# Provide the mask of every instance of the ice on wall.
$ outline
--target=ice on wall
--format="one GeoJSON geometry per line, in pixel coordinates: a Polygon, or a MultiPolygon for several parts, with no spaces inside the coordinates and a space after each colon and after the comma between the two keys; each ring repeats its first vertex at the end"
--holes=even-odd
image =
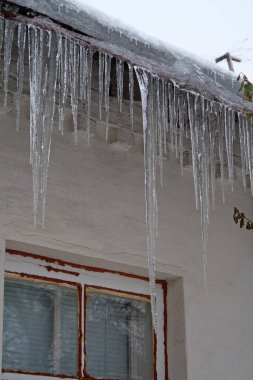
{"type": "MultiPolygon", "coordinates": [[[[216,180],[216,171],[219,166],[222,198],[225,202],[224,183],[226,166],[228,170],[229,181],[233,191],[234,155],[234,141],[238,134],[240,144],[242,176],[245,189],[249,176],[253,196],[253,133],[252,120],[241,113],[237,113],[226,105],[207,99],[197,93],[180,88],[176,83],[166,81],[140,67],[135,67],[130,63],[125,64],[122,58],[116,57],[117,96],[120,110],[122,111],[124,68],[128,66],[129,90],[129,115],[132,131],[134,127],[134,69],[136,74],[141,92],[143,125],[145,182],[147,237],[150,289],[154,327],[157,328],[156,305],[155,247],[158,230],[158,212],[156,190],[158,179],[163,187],[163,161],[169,149],[178,157],[183,174],[184,143],[186,139],[191,139],[193,178],[196,208],[200,210],[203,247],[203,263],[205,285],[207,280],[207,254],[208,228],[210,207],[215,208],[216,180]],[[234,125],[237,118],[238,128],[234,125]]],[[[57,112],[60,133],[64,134],[64,122],[66,103],[70,99],[74,128],[74,142],[78,143],[77,139],[79,103],[84,105],[84,118],[88,144],[90,130],[92,71],[94,50],[78,41],[56,34],[33,25],[0,18],[0,44],[3,53],[3,74],[4,106],[8,107],[8,89],[13,40],[15,32],[18,42],[16,107],[17,111],[17,129],[19,128],[20,100],[23,88],[24,74],[25,45],[28,44],[30,99],[30,159],[32,168],[33,186],[34,222],[36,226],[39,215],[44,226],[47,182],[52,132],[55,116],[57,112]]],[[[109,131],[110,93],[112,55],[100,49],[98,53],[99,64],[98,73],[98,118],[106,120],[106,137],[109,131]]]]}

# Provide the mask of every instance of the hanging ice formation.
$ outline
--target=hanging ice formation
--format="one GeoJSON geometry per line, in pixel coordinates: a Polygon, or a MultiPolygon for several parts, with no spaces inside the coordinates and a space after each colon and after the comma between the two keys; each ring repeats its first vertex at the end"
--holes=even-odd
{"type": "Polygon", "coordinates": [[[117,58],[116,61],[116,67],[117,85],[117,93],[118,103],[119,101],[120,112],[122,112],[123,94],[123,83],[124,67],[124,63],[121,58],[117,58]]]}
{"type": "MultiPolygon", "coordinates": [[[[129,78],[129,112],[132,130],[134,126],[133,106],[134,102],[134,69],[138,80],[141,93],[143,121],[146,214],[150,288],[154,326],[157,329],[155,275],[155,244],[157,233],[158,216],[156,190],[157,165],[161,184],[163,185],[163,158],[169,147],[179,159],[182,173],[183,169],[184,139],[191,138],[193,174],[196,208],[200,209],[203,246],[203,260],[205,283],[207,274],[207,245],[210,202],[215,207],[215,186],[216,168],[219,167],[222,197],[224,201],[224,167],[228,167],[229,181],[233,189],[234,156],[233,147],[236,134],[235,119],[238,118],[238,131],[240,144],[243,185],[246,189],[247,176],[251,183],[251,191],[253,196],[253,134],[252,121],[241,113],[237,114],[227,106],[204,98],[200,95],[180,88],[174,82],[167,82],[139,67],[135,67],[128,62],[129,78]]],[[[78,130],[78,114],[81,110],[80,103],[84,104],[87,142],[89,142],[91,108],[92,68],[94,51],[80,42],[45,30],[31,24],[20,23],[14,20],[5,20],[0,17],[0,50],[3,45],[3,76],[4,106],[8,107],[8,89],[13,37],[17,33],[18,46],[16,107],[17,111],[17,129],[19,128],[20,100],[23,88],[24,72],[25,46],[28,39],[30,99],[30,159],[32,167],[33,181],[34,225],[36,225],[38,213],[42,214],[42,224],[44,224],[48,169],[55,107],[58,107],[59,130],[63,135],[66,103],[70,98],[74,128],[74,139],[77,144],[78,130]]],[[[98,51],[99,64],[98,73],[98,116],[101,120],[103,116],[102,108],[105,108],[106,130],[107,138],[109,131],[109,123],[111,68],[112,56],[107,52],[98,51]]],[[[117,56],[116,63],[117,93],[120,111],[122,110],[123,96],[123,79],[125,62],[117,56]]]]}

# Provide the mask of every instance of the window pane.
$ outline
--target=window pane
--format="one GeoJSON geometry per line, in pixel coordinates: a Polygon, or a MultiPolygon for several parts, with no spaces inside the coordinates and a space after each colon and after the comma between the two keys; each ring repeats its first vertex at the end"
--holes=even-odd
{"type": "Polygon", "coordinates": [[[4,323],[3,346],[3,368],[7,370],[26,371],[39,373],[40,372],[55,374],[63,374],[73,376],[77,376],[78,314],[78,298],[76,289],[63,286],[9,278],[5,280],[4,299],[4,323]]]}
{"type": "Polygon", "coordinates": [[[87,371],[90,376],[98,378],[126,380],[151,380],[153,377],[153,346],[151,316],[151,310],[149,302],[128,299],[115,296],[96,293],[92,292],[87,292],[86,342],[87,366],[87,371]]]}

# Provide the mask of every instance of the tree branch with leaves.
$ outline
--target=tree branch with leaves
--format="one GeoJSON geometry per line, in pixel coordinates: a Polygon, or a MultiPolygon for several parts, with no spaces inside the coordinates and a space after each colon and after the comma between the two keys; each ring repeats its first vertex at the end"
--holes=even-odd
{"type": "Polygon", "coordinates": [[[237,78],[237,80],[238,82],[241,78],[242,76],[242,81],[239,90],[239,92],[243,92],[243,95],[246,100],[251,101],[252,101],[253,97],[253,84],[251,83],[246,75],[242,73],[241,72],[237,78]]]}
{"type": "Polygon", "coordinates": [[[233,218],[235,223],[238,224],[239,222],[240,228],[246,227],[245,228],[248,230],[253,230],[253,221],[246,217],[244,213],[240,212],[236,207],[234,207],[234,211],[233,218]]]}

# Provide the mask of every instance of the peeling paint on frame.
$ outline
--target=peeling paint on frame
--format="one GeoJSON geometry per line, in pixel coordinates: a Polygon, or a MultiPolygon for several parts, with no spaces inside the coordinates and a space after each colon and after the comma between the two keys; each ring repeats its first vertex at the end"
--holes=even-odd
{"type": "MultiPolygon", "coordinates": [[[[76,378],[84,380],[98,380],[91,377],[85,372],[86,362],[85,332],[86,318],[86,309],[87,295],[86,293],[87,289],[95,291],[133,299],[144,300],[149,301],[150,296],[146,294],[137,293],[100,286],[81,284],[75,281],[69,281],[57,278],[27,274],[29,273],[5,271],[5,274],[30,279],[36,281],[55,284],[58,283],[63,285],[77,288],[78,292],[78,330],[79,334],[78,349],[78,377],[73,377],[62,375],[53,375],[45,373],[33,373],[17,371],[6,371],[6,373],[11,373],[28,374],[42,376],[49,376],[53,378],[76,378]]],[[[6,252],[11,255],[31,258],[64,267],[69,267],[90,272],[101,273],[105,273],[148,282],[148,277],[102,268],[83,265],[73,263],[62,260],[20,251],[8,249],[6,249],[6,252]]],[[[168,380],[168,361],[167,338],[167,280],[157,280],[156,283],[161,286],[163,298],[163,335],[164,357],[164,380],[168,380]]],[[[81,273],[64,269],[54,268],[53,266],[43,265],[37,265],[50,272],[57,272],[68,275],[72,275],[78,277],[81,273]]],[[[153,380],[157,380],[157,338],[154,333],[154,373],[153,380]]]]}

